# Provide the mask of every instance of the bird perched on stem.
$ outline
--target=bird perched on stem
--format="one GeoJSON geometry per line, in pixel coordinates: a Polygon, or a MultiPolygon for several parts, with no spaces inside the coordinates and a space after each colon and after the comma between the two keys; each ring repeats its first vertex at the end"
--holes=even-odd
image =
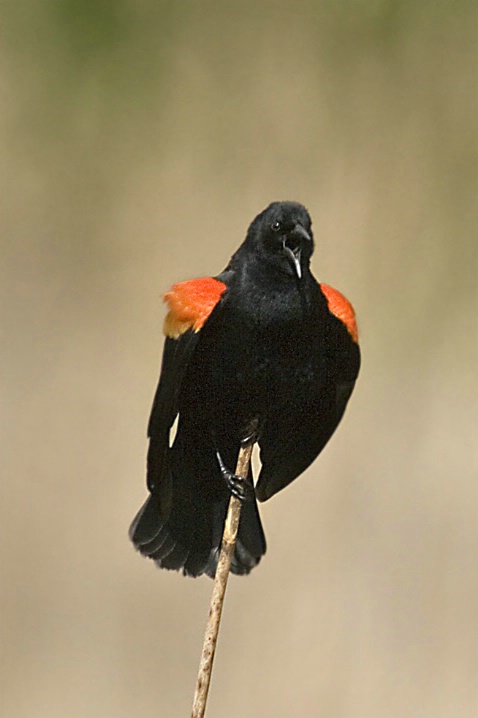
{"type": "Polygon", "coordinates": [[[160,377],[148,427],[147,483],[150,495],[131,525],[130,536],[136,548],[163,568],[181,570],[187,575],[215,574],[230,492],[243,500],[238,534],[230,571],[246,575],[258,563],[267,548],[256,501],[265,501],[300,475],[320,453],[340,422],[358,375],[360,356],[354,311],[347,299],[335,289],[317,282],[309,268],[314,246],[310,215],[302,205],[294,202],[273,202],[252,221],[244,241],[220,275],[177,283],[164,297],[169,309],[163,328],[166,336],[160,377]],[[247,481],[232,474],[241,442],[245,440],[252,424],[260,450],[261,469],[255,488],[251,471],[247,481]],[[170,435],[177,419],[177,429],[173,440],[170,435]]]}

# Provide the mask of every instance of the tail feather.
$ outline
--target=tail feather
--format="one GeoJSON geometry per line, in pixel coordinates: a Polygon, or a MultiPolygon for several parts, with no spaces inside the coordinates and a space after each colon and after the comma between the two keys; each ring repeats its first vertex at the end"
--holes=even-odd
{"type": "Polygon", "coordinates": [[[130,539],[139,550],[141,546],[151,543],[160,535],[164,525],[158,520],[159,510],[159,503],[152,493],[149,498],[144,504],[139,511],[131,524],[129,531],[129,535],[130,539]]]}
{"type": "Polygon", "coordinates": [[[189,554],[189,548],[186,547],[180,544],[176,544],[172,550],[168,554],[162,558],[161,566],[166,569],[173,570],[184,567],[189,554]]]}
{"type": "MultiPolygon", "coordinates": [[[[205,573],[211,577],[215,576],[229,498],[228,493],[214,502],[201,501],[199,496],[197,502],[173,500],[170,512],[166,518],[162,517],[159,499],[155,494],[151,494],[133,521],[130,530],[130,538],[138,551],[145,556],[153,559],[159,567],[174,570],[181,570],[186,575],[195,577],[205,573]]],[[[256,501],[244,503],[242,507],[237,540],[230,570],[235,574],[242,575],[249,573],[259,562],[266,549],[266,544],[256,501]]]]}
{"type": "MultiPolygon", "coordinates": [[[[153,549],[154,550],[148,549],[148,555],[157,562],[162,562],[173,552],[176,547],[176,543],[170,535],[166,535],[158,547],[153,549]]],[[[147,547],[143,547],[143,550],[147,547]]]]}
{"type": "Polygon", "coordinates": [[[206,572],[208,565],[210,551],[205,550],[199,551],[191,551],[190,549],[188,557],[183,566],[178,567],[178,570],[182,568],[183,574],[187,576],[194,577],[200,576],[206,572]]]}

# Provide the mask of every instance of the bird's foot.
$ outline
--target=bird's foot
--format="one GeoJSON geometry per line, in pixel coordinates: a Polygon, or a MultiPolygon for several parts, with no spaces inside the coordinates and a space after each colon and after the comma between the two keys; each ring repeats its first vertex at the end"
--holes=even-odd
{"type": "Polygon", "coordinates": [[[218,450],[216,452],[217,458],[222,477],[226,483],[231,494],[243,502],[248,501],[253,501],[255,498],[255,491],[253,485],[246,479],[235,474],[226,467],[218,450]]]}

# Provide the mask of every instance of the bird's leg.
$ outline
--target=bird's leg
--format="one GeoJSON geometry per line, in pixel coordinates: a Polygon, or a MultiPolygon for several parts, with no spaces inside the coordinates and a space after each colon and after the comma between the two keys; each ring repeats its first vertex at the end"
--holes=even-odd
{"type": "Polygon", "coordinates": [[[227,485],[232,495],[233,495],[241,501],[253,501],[255,498],[255,491],[253,485],[249,482],[247,478],[243,478],[235,474],[226,467],[218,450],[216,450],[216,454],[221,474],[227,485]]]}
{"type": "MultiPolygon", "coordinates": [[[[215,451],[221,474],[228,487],[231,494],[241,501],[251,501],[255,500],[255,492],[253,482],[247,478],[243,478],[235,474],[226,467],[217,446],[215,451]]],[[[241,440],[241,447],[246,447],[255,443],[258,438],[258,431],[259,421],[255,418],[247,427],[244,432],[245,436],[241,440]]]]}

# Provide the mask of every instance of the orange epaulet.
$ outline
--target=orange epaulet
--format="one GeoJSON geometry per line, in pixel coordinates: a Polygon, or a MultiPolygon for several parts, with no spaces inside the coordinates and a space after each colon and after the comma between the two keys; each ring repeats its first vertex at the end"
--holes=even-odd
{"type": "Polygon", "coordinates": [[[355,343],[358,343],[358,333],[354,309],[349,301],[337,290],[325,284],[320,284],[321,289],[326,298],[330,312],[336,316],[346,327],[351,337],[355,343]]]}
{"type": "Polygon", "coordinates": [[[175,284],[163,297],[164,301],[169,305],[169,310],[164,323],[164,335],[176,339],[182,334],[191,328],[195,333],[200,330],[225,291],[227,285],[216,279],[209,277],[205,278],[194,279],[175,284]]]}

